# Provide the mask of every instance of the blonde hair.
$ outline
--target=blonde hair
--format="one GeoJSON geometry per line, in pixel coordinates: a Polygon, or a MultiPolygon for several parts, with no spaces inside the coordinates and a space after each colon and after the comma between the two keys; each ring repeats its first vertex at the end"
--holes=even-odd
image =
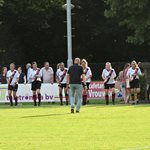
{"type": "Polygon", "coordinates": [[[85,63],[87,68],[88,64],[88,63],[86,59],[82,59],[81,64],[84,63],[85,63]]]}
{"type": "Polygon", "coordinates": [[[106,62],[105,66],[106,65],[110,65],[111,70],[112,68],[112,66],[110,62],[106,62]]]}

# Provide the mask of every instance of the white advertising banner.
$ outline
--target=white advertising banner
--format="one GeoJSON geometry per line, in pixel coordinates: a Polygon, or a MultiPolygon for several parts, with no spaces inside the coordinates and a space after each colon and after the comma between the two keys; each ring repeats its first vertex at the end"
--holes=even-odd
{"type": "MultiPolygon", "coordinates": [[[[49,102],[51,102],[59,100],[59,95],[58,84],[52,84],[54,85],[48,84],[42,84],[41,89],[42,101],[49,102]]],[[[32,102],[32,97],[31,84],[19,84],[18,87],[17,95],[18,97],[18,102],[32,102]]],[[[0,102],[9,102],[8,95],[8,91],[7,89],[8,85],[0,85],[0,102]]]]}

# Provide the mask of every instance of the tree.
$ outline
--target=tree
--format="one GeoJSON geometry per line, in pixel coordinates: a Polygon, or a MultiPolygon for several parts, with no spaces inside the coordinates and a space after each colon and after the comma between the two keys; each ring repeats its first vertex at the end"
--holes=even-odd
{"type": "Polygon", "coordinates": [[[105,2],[107,5],[107,7],[105,11],[105,16],[108,18],[115,18],[120,26],[122,26],[126,27],[130,30],[130,34],[128,36],[127,41],[130,43],[141,44],[145,43],[150,44],[150,8],[150,1],[148,0],[105,0],[105,2]]]}

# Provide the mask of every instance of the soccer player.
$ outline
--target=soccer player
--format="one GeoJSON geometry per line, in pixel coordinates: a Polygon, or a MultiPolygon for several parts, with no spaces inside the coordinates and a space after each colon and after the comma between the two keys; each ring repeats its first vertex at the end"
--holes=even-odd
{"type": "Polygon", "coordinates": [[[31,85],[31,89],[33,93],[33,96],[34,106],[37,106],[36,98],[37,99],[38,97],[38,105],[39,107],[41,103],[41,95],[40,91],[41,87],[41,80],[42,74],[41,76],[40,68],[37,67],[37,63],[35,62],[33,62],[32,65],[32,71],[31,71],[29,79],[31,80],[32,84],[31,85]]]}
{"type": "Polygon", "coordinates": [[[56,73],[57,76],[56,80],[58,84],[59,88],[59,92],[60,102],[62,106],[63,104],[63,93],[62,95],[63,89],[64,89],[66,101],[66,105],[68,105],[68,99],[69,101],[68,94],[67,82],[66,78],[68,69],[66,68],[65,67],[64,63],[63,62],[59,64],[59,68],[56,73]]]}
{"type": "Polygon", "coordinates": [[[105,94],[106,105],[109,105],[109,91],[111,88],[112,94],[112,101],[114,105],[115,103],[115,81],[116,73],[114,69],[112,67],[110,62],[108,62],[105,64],[105,68],[102,73],[102,79],[104,80],[104,84],[105,94]]]}
{"type": "MultiPolygon", "coordinates": [[[[87,103],[87,99],[89,86],[91,81],[92,73],[90,67],[88,67],[88,63],[84,58],[81,62],[85,76],[86,79],[86,83],[87,89],[84,89],[83,91],[82,99],[83,101],[83,105],[86,105],[87,103]]],[[[84,88],[84,85],[83,80],[82,82],[83,88],[84,88]]]]}
{"type": "Polygon", "coordinates": [[[131,96],[132,100],[132,104],[135,104],[135,93],[137,96],[137,104],[139,103],[140,99],[140,87],[139,80],[139,76],[142,75],[141,71],[137,63],[135,62],[137,61],[132,61],[131,64],[131,68],[128,70],[127,75],[128,79],[129,77],[130,82],[131,96]]]}
{"type": "Polygon", "coordinates": [[[8,94],[10,102],[10,106],[13,106],[13,99],[14,97],[15,102],[15,106],[19,105],[18,104],[18,98],[16,94],[18,89],[18,85],[19,75],[18,71],[15,69],[15,64],[13,63],[10,64],[10,69],[7,73],[7,77],[8,89],[8,94]],[[12,95],[13,93],[13,96],[12,95]]]}

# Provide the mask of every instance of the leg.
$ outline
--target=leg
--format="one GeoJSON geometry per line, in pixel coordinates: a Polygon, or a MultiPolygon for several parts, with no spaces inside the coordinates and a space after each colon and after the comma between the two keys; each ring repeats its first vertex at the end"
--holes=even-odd
{"type": "Polygon", "coordinates": [[[131,90],[131,96],[133,105],[135,101],[134,89],[133,87],[131,90]]]}
{"type": "Polygon", "coordinates": [[[106,105],[109,105],[109,95],[108,94],[109,90],[107,89],[105,89],[105,95],[106,105]]]}
{"type": "Polygon", "coordinates": [[[74,85],[70,85],[69,96],[70,94],[70,99],[71,107],[71,111],[75,112],[74,111],[75,101],[75,89],[74,85]]]}
{"type": "Polygon", "coordinates": [[[42,105],[41,104],[41,96],[40,89],[37,89],[38,99],[38,106],[42,105]]]}
{"type": "Polygon", "coordinates": [[[130,97],[130,89],[128,88],[126,88],[126,96],[125,100],[126,98],[126,103],[129,103],[130,97]]]}
{"type": "Polygon", "coordinates": [[[34,106],[37,106],[36,99],[36,91],[33,91],[33,96],[34,106]]]}
{"type": "Polygon", "coordinates": [[[15,102],[15,106],[19,105],[18,104],[18,97],[16,95],[16,91],[13,91],[13,95],[15,102]]]}
{"type": "Polygon", "coordinates": [[[8,90],[8,94],[10,103],[10,106],[13,106],[12,93],[12,91],[10,90],[8,90]]]}
{"type": "Polygon", "coordinates": [[[80,110],[80,109],[82,102],[82,89],[83,91],[82,85],[76,85],[76,89],[77,99],[78,97],[77,103],[76,112],[79,112],[80,110]]]}
{"type": "Polygon", "coordinates": [[[62,93],[63,89],[62,87],[59,87],[59,93],[60,101],[60,105],[63,105],[63,97],[62,93]]]}
{"type": "Polygon", "coordinates": [[[112,100],[114,106],[115,103],[115,88],[112,88],[112,100]]]}
{"type": "Polygon", "coordinates": [[[87,101],[87,90],[85,89],[84,88],[82,97],[83,103],[83,105],[86,105],[87,101]]]}
{"type": "Polygon", "coordinates": [[[69,98],[68,94],[68,90],[69,89],[65,88],[65,95],[66,101],[66,105],[68,105],[69,98]]]}
{"type": "Polygon", "coordinates": [[[136,91],[137,95],[137,99],[138,99],[137,103],[139,103],[140,99],[140,88],[137,88],[136,91]]]}
{"type": "Polygon", "coordinates": [[[121,88],[121,91],[123,95],[123,99],[125,104],[126,104],[126,89],[125,88],[121,88]]]}

